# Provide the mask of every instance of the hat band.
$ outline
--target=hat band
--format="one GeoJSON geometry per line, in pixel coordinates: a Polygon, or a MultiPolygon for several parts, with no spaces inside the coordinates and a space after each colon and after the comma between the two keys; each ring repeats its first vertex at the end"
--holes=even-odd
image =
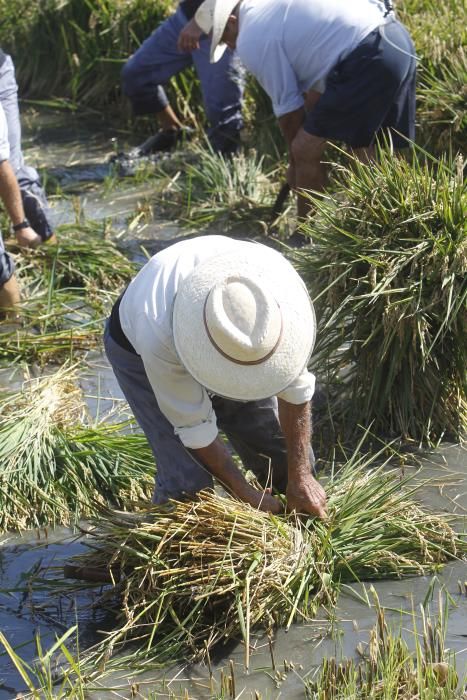
{"type": "Polygon", "coordinates": [[[283,330],[283,325],[282,312],[281,315],[281,326],[276,343],[270,351],[266,355],[259,359],[247,361],[245,360],[240,360],[229,355],[218,346],[211,334],[208,325],[206,315],[206,311],[208,296],[206,296],[203,309],[203,319],[206,332],[211,343],[222,356],[233,363],[241,365],[256,365],[261,364],[270,358],[276,350],[282,338],[283,330]]]}

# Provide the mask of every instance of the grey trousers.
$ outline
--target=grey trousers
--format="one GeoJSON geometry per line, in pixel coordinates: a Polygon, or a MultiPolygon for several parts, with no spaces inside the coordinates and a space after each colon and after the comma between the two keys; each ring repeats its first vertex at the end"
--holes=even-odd
{"type": "MultiPolygon", "coordinates": [[[[153,502],[159,504],[165,502],[170,498],[181,499],[213,485],[212,476],[194,457],[174,433],[174,428],[161,412],[145,371],[143,363],[139,356],[124,349],[112,339],[106,326],[104,337],[105,351],[120,387],[139,425],[146,436],[153,452],[157,466],[153,502]]],[[[277,399],[273,397],[269,399],[244,403],[213,396],[212,400],[219,428],[224,432],[246,468],[251,470],[263,486],[272,486],[284,494],[287,484],[287,459],[285,442],[278,419],[277,399]]],[[[310,463],[314,463],[313,453],[310,446],[310,463]]]]}
{"type": "Polygon", "coordinates": [[[25,214],[34,230],[40,235],[43,240],[47,240],[53,233],[50,221],[50,213],[45,193],[40,181],[39,173],[33,167],[25,165],[21,147],[21,128],[18,101],[18,87],[16,82],[13,62],[10,56],[6,56],[4,63],[0,68],[0,101],[6,117],[8,130],[8,138],[10,149],[9,161],[15,173],[21,192],[25,214]]]}

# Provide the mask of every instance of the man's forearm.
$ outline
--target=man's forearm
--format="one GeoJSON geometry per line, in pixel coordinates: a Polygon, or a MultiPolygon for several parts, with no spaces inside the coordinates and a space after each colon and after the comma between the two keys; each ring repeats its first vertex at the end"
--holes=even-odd
{"type": "Polygon", "coordinates": [[[309,402],[297,405],[291,404],[280,399],[278,400],[279,414],[279,419],[286,443],[288,460],[289,482],[295,478],[302,476],[305,472],[310,473],[311,467],[309,458],[310,454],[311,430],[311,410],[309,402]]]}
{"type": "Polygon", "coordinates": [[[281,512],[282,504],[267,491],[259,491],[249,484],[240,470],[235,464],[226,446],[220,439],[216,438],[211,444],[206,447],[191,451],[195,458],[231,493],[255,508],[275,513],[281,512]]]}
{"type": "Polygon", "coordinates": [[[243,475],[234,462],[225,444],[218,437],[216,440],[206,447],[192,450],[191,451],[196,458],[218,481],[224,485],[226,489],[242,498],[246,491],[251,488],[243,475]]]}
{"type": "Polygon", "coordinates": [[[20,189],[13,170],[8,160],[5,160],[0,163],[0,197],[10,218],[13,225],[22,222],[25,218],[20,189]]]}
{"type": "Polygon", "coordinates": [[[293,405],[279,399],[279,418],[286,442],[288,459],[287,507],[301,513],[308,513],[326,519],[326,495],[322,487],[312,474],[310,460],[311,418],[311,409],[309,403],[293,405]]]}

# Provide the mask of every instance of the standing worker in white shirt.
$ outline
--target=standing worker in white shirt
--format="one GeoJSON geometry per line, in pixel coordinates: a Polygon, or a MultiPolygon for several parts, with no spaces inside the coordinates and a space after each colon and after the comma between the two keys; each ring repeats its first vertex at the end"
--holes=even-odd
{"type": "Polygon", "coordinates": [[[311,407],[315,378],[306,368],[314,343],[316,325],[313,307],[302,279],[280,253],[260,244],[240,241],[221,236],[207,236],[177,243],[154,256],[140,271],[113,307],[105,332],[105,350],[121,388],[154,453],[157,467],[154,503],[189,497],[210,486],[214,476],[236,497],[260,509],[279,513],[282,503],[270,492],[270,486],[286,494],[288,509],[326,517],[326,499],[324,491],[312,474],[314,455],[311,449],[311,407]],[[247,467],[254,472],[264,490],[258,490],[247,482],[218,433],[221,427],[247,467]]]}
{"type": "MultiPolygon", "coordinates": [[[[414,47],[408,31],[396,18],[389,0],[213,0],[205,0],[191,21],[180,34],[178,45],[181,49],[193,51],[201,34],[211,33],[211,62],[219,60],[227,46],[235,50],[245,67],[254,74],[269,95],[289,150],[288,182],[290,186],[299,190],[321,191],[325,187],[326,173],[322,160],[327,141],[343,141],[364,163],[373,158],[375,138],[380,130],[388,131],[396,149],[408,146],[407,138],[413,140],[415,129],[415,94],[416,60],[414,47]]],[[[308,198],[298,195],[298,216],[303,219],[309,211],[310,203],[308,198]]]]}

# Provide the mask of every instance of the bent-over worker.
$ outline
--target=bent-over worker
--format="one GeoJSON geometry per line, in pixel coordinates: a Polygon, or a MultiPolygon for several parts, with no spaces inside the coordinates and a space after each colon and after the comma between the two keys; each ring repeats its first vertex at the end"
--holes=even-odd
{"type": "Polygon", "coordinates": [[[160,504],[171,498],[182,499],[212,486],[214,476],[234,495],[253,506],[273,512],[281,511],[281,502],[269,491],[270,486],[287,495],[288,508],[324,517],[327,513],[325,492],[312,474],[313,454],[311,447],[311,402],[315,381],[307,366],[314,342],[316,325],[313,307],[302,279],[280,253],[261,244],[240,241],[221,236],[206,236],[177,243],[152,257],[138,273],[114,306],[105,331],[105,350],[121,388],[154,453],[157,469],[154,502],[160,504]],[[218,433],[222,429],[248,469],[252,469],[265,491],[256,489],[247,482],[218,433]]]}
{"type": "MultiPolygon", "coordinates": [[[[219,61],[226,47],[236,51],[243,64],[255,76],[271,98],[273,109],[288,146],[289,156],[288,182],[293,189],[322,191],[326,181],[326,171],[322,159],[327,141],[343,141],[363,163],[373,159],[375,138],[381,130],[390,134],[394,148],[407,147],[415,132],[415,94],[416,60],[414,47],[408,31],[395,17],[390,0],[210,0],[205,0],[180,36],[179,45],[183,47],[202,33],[211,32],[211,61],[219,61]]],[[[305,218],[311,201],[305,196],[298,196],[298,218],[305,218]]]]}

